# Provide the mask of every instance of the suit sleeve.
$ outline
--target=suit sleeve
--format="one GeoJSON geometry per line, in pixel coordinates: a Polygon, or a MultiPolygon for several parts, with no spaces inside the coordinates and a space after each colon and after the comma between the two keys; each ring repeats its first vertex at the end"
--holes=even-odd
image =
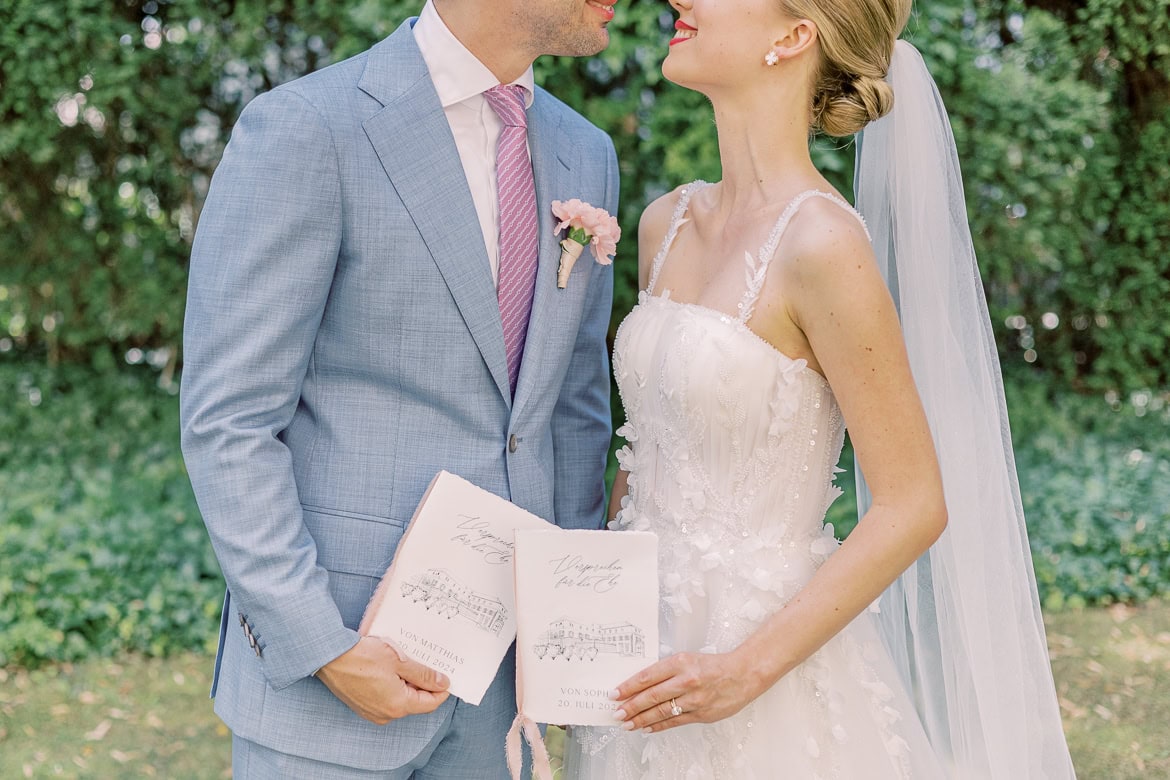
{"type": "Polygon", "coordinates": [[[328,589],[328,574],[317,562],[315,541],[304,525],[290,452],[280,437],[296,410],[334,274],[341,240],[341,198],[337,151],[324,119],[302,96],[280,88],[255,99],[243,112],[213,180],[192,251],[184,335],[184,366],[180,398],[183,453],[197,500],[237,612],[228,620],[246,632],[270,684],[278,690],[310,674],[357,643],[357,634],[345,627],[328,589]]]}
{"type": "MultiPolygon", "coordinates": [[[[593,268],[584,312],[566,377],[553,413],[552,426],[555,477],[554,510],[558,525],[567,528],[599,528],[604,520],[605,466],[612,433],[612,416],[610,406],[610,380],[607,336],[612,310],[614,274],[612,265],[593,268]]],[[[612,142],[606,136],[604,151],[606,178],[604,208],[611,214],[618,214],[619,178],[616,156],[612,142]]]]}

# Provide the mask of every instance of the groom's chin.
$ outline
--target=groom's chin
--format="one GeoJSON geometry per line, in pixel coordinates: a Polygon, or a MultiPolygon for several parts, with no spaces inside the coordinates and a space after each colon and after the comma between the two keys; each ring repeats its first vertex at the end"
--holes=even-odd
{"type": "Polygon", "coordinates": [[[583,37],[546,53],[552,56],[585,57],[592,56],[600,53],[606,49],[610,42],[610,35],[607,29],[601,28],[600,30],[587,38],[583,37]]]}
{"type": "Polygon", "coordinates": [[[610,34],[607,28],[602,28],[600,33],[599,40],[593,51],[590,52],[590,55],[595,55],[604,51],[610,45],[610,34]]]}

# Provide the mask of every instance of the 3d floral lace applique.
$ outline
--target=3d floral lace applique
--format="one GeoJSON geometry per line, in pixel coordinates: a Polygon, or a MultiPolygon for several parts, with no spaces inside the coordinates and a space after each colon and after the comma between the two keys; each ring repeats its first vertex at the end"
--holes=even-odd
{"type": "Polygon", "coordinates": [[[825,524],[822,529],[821,534],[810,543],[810,552],[815,556],[826,558],[838,549],[840,543],[836,538],[834,532],[834,528],[832,524],[825,524]]]}
{"type": "Polygon", "coordinates": [[[800,407],[802,389],[798,383],[798,375],[807,367],[807,361],[802,359],[791,362],[782,370],[769,405],[771,416],[768,432],[769,438],[774,440],[791,429],[796,414],[800,407]]]}
{"type": "Polygon", "coordinates": [[[836,500],[838,498],[845,494],[844,492],[840,487],[835,484],[830,484],[826,490],[823,512],[827,513],[829,508],[836,500]]]}
{"type": "Polygon", "coordinates": [[[775,574],[771,570],[760,567],[756,567],[750,574],[748,579],[752,586],[762,590],[771,590],[775,574]]]}
{"type": "Polygon", "coordinates": [[[842,641],[853,658],[853,673],[863,690],[868,694],[870,708],[882,734],[882,739],[888,754],[898,767],[901,777],[908,778],[912,776],[909,758],[909,745],[895,728],[903,718],[901,712],[893,706],[896,694],[889,684],[878,676],[872,664],[881,656],[881,650],[876,643],[861,643],[850,636],[843,636],[842,641]]]}
{"type": "Polygon", "coordinates": [[[844,473],[844,469],[834,466],[831,472],[831,481],[826,490],[824,505],[822,512],[827,514],[832,504],[840,497],[844,495],[844,491],[835,481],[838,474],[844,473]]]}
{"type": "Polygon", "coordinates": [[[710,571],[719,567],[725,563],[723,553],[718,550],[711,550],[703,555],[700,560],[700,567],[702,571],[710,571]]]}
{"type": "Polygon", "coordinates": [[[625,471],[633,473],[636,470],[638,461],[634,449],[628,444],[624,445],[614,453],[620,468],[625,471]]]}
{"type": "Polygon", "coordinates": [[[738,612],[738,616],[753,622],[760,622],[768,615],[768,611],[764,607],[759,601],[753,598],[747,600],[738,612]]]}

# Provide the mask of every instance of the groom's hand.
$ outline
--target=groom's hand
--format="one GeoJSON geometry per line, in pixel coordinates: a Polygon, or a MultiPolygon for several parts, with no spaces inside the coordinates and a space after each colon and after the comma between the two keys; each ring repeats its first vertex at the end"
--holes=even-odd
{"type": "Polygon", "coordinates": [[[393,647],[380,639],[366,636],[361,638],[354,647],[318,671],[317,676],[340,700],[361,717],[381,726],[405,715],[432,712],[448,698],[448,678],[435,670],[411,660],[403,659],[393,647]]]}

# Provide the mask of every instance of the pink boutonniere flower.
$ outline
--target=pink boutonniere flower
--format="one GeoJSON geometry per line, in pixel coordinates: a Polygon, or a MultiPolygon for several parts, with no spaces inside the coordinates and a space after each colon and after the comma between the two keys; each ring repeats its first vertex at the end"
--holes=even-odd
{"type": "Polygon", "coordinates": [[[568,229],[568,235],[559,243],[562,250],[558,269],[557,288],[565,288],[572,268],[586,246],[590,246],[598,264],[607,265],[612,262],[621,233],[617,220],[603,209],[594,207],[577,199],[565,201],[553,201],[552,210],[558,220],[557,231],[568,229]]]}

